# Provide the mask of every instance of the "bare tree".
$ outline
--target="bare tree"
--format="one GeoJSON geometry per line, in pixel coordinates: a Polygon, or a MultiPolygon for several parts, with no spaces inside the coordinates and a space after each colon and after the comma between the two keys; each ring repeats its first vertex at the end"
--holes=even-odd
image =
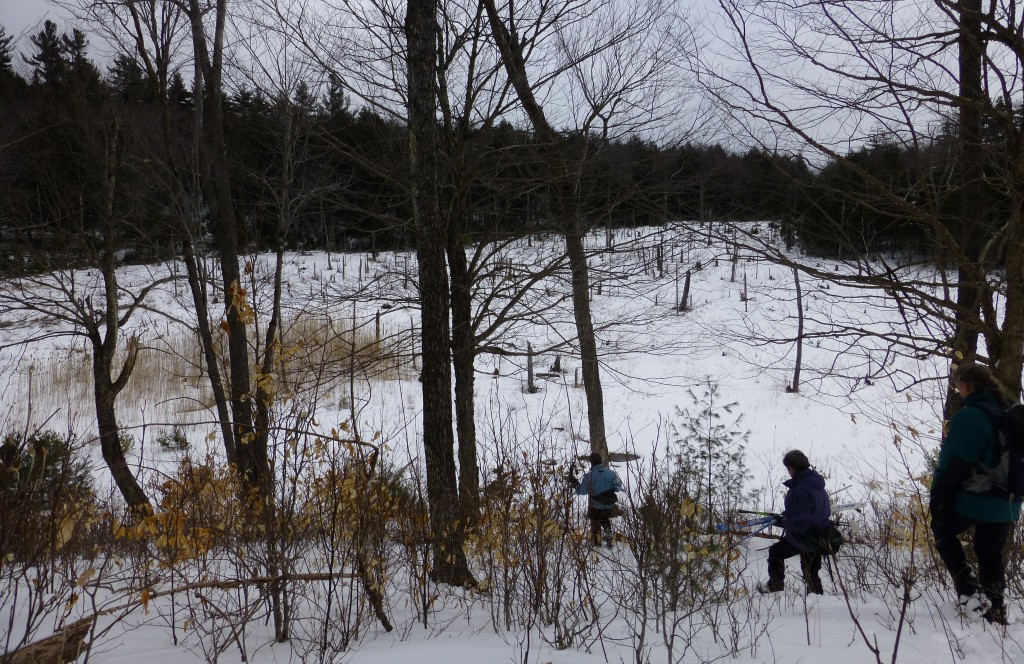
{"type": "Polygon", "coordinates": [[[171,188],[186,214],[182,217],[183,253],[197,312],[206,365],[222,425],[226,456],[253,487],[263,486],[268,476],[265,439],[255,435],[249,353],[248,326],[251,322],[251,309],[246,301],[240,269],[237,224],[231,188],[232,183],[224,133],[224,83],[226,50],[227,4],[224,0],[171,0],[163,3],[150,0],[68,0],[65,4],[83,18],[100,27],[110,42],[141,61],[164,111],[163,136],[169,175],[178,185],[171,188]],[[199,262],[204,246],[199,225],[204,212],[209,215],[220,254],[221,281],[224,295],[224,329],[228,338],[228,377],[221,377],[213,330],[210,324],[205,274],[199,262]],[[176,60],[189,51],[194,69],[194,121],[191,146],[182,153],[179,133],[176,133],[168,95],[171,72],[180,71],[176,60]],[[203,204],[197,203],[195,189],[200,190],[203,204]]]}
{"type": "Polygon", "coordinates": [[[130,380],[140,346],[134,332],[124,344],[123,331],[134,315],[147,308],[148,295],[172,278],[168,275],[156,275],[148,282],[123,284],[118,272],[122,256],[149,241],[144,230],[148,207],[137,192],[139,181],[131,163],[144,158],[143,146],[126,117],[126,109],[115,106],[104,112],[84,99],[73,96],[61,99],[64,129],[53,123],[49,132],[61,132],[59,144],[77,145],[76,159],[47,159],[46,143],[54,138],[43,132],[22,147],[33,151],[29,161],[11,160],[36,170],[32,175],[21,173],[37,181],[36,202],[2,212],[25,223],[25,229],[11,228],[14,233],[24,230],[45,238],[37,272],[5,281],[0,288],[0,300],[11,321],[34,326],[47,321],[54,329],[27,336],[21,343],[31,343],[53,335],[85,338],[91,352],[93,397],[102,457],[130,510],[144,515],[151,507],[147,494],[127,464],[117,414],[117,398],[130,380]]]}
{"type": "MultiPolygon", "coordinates": [[[[808,5],[784,0],[751,4],[720,0],[721,17],[732,29],[719,61],[710,58],[698,66],[701,79],[748,141],[771,150],[812,154],[823,164],[839,164],[861,184],[856,190],[831,189],[848,203],[843,214],[832,216],[810,198],[801,216],[817,225],[820,235],[831,235],[854,269],[840,278],[849,284],[882,288],[904,314],[904,323],[884,332],[854,323],[847,329],[853,337],[883,339],[895,353],[942,357],[951,362],[975,357],[994,366],[1000,378],[1013,389],[1020,391],[1024,334],[1024,293],[1019,286],[1024,254],[1022,238],[1021,135],[1012,102],[1020,87],[1022,49],[1013,34],[1020,26],[1018,14],[1002,1],[981,12],[978,3],[935,0],[928,11],[885,0],[808,5]],[[917,228],[933,247],[928,259],[939,268],[934,278],[921,274],[907,256],[878,256],[870,238],[849,222],[864,211],[917,228]],[[893,182],[855,159],[860,146],[877,145],[880,137],[924,164],[909,181],[893,182]],[[923,318],[933,333],[914,331],[908,323],[923,318]],[[720,64],[733,55],[743,71],[720,64]],[[1000,192],[1001,205],[993,205],[993,192],[1000,192]],[[984,355],[977,340],[984,340],[984,355]]],[[[791,266],[791,257],[767,247],[765,240],[748,237],[744,242],[791,266]]],[[[836,272],[811,266],[802,268],[814,277],[834,281],[836,272]]]]}
{"type": "Polygon", "coordinates": [[[419,264],[423,351],[423,421],[428,493],[432,534],[433,577],[438,581],[457,585],[474,584],[463,549],[465,523],[460,521],[456,471],[453,454],[454,436],[452,421],[448,274],[445,261],[448,227],[441,213],[436,152],[438,143],[436,120],[437,99],[436,56],[438,7],[436,0],[409,0],[405,26],[408,43],[408,89],[410,154],[419,264]]]}
{"type": "Polygon", "coordinates": [[[615,116],[621,113],[628,121],[657,125],[662,111],[639,105],[642,98],[653,104],[666,67],[667,48],[645,37],[658,32],[667,14],[660,3],[637,2],[624,5],[606,2],[506,4],[500,12],[494,0],[483,0],[493,38],[501,54],[504,69],[539,140],[548,150],[548,179],[552,189],[553,215],[565,242],[571,276],[573,303],[586,397],[591,449],[606,456],[608,452],[598,351],[590,302],[590,277],[584,240],[588,227],[577,200],[582,164],[588,153],[587,144],[590,128],[598,127],[606,138],[610,129],[624,120],[615,116]],[[564,141],[546,114],[537,92],[563,74],[573,81],[585,116],[575,138],[564,141]],[[555,37],[558,64],[553,72],[542,73],[539,81],[532,78],[526,66],[531,55],[537,52],[548,32],[555,37]]]}

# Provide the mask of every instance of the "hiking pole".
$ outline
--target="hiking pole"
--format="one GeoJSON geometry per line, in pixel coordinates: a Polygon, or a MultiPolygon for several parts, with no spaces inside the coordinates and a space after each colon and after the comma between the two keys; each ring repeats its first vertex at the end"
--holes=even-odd
{"type": "Polygon", "coordinates": [[[780,520],[781,516],[777,514],[769,513],[763,516],[757,516],[750,518],[715,524],[715,528],[720,532],[726,532],[735,531],[740,528],[749,528],[766,524],[776,524],[780,520]]]}
{"type": "Polygon", "coordinates": [[[743,537],[739,539],[737,543],[741,543],[746,541],[752,538],[758,534],[771,527],[776,523],[772,521],[757,526],[750,530],[749,532],[745,533],[743,537]]]}
{"type": "Polygon", "coordinates": [[[782,516],[778,513],[764,511],[744,510],[736,510],[736,513],[741,514],[747,514],[765,516],[779,517],[782,516]]]}
{"type": "MultiPolygon", "coordinates": [[[[766,537],[760,534],[775,524],[774,520],[761,524],[759,524],[748,532],[743,533],[743,536],[731,542],[726,551],[732,551],[738,546],[757,536],[766,537]]],[[[740,531],[725,531],[729,534],[740,534],[740,531]]]]}

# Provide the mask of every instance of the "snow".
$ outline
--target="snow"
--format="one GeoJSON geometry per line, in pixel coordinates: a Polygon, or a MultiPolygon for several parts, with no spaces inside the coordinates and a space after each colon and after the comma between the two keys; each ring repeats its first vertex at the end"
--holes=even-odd
{"type": "MultiPolygon", "coordinates": [[[[878,339],[822,339],[805,342],[803,380],[798,395],[785,392],[793,371],[795,311],[791,269],[743,256],[734,282],[725,246],[704,243],[684,227],[617,232],[617,252],[595,257],[591,268],[604,283],[593,299],[595,323],[618,322],[600,333],[609,448],[638,453],[647,460],[664,454],[677,411],[694,407],[686,392],[713,380],[749,435],[745,457],[760,509],[781,505],[784,451],[800,447],[826,476],[835,502],[878,500],[883,509],[856,518],[878,518],[896,493],[920,490],[910,478],[926,470],[926,457],[938,444],[938,423],[946,366],[940,361],[886,355],[878,339]],[[678,313],[671,307],[683,283],[676,277],[699,261],[703,269],[693,272],[690,312],[678,313]],[[650,248],[663,240],[670,246],[663,271],[657,270],[650,248]],[[864,380],[885,358],[886,375],[864,380]]],[[[542,623],[504,627],[491,614],[487,594],[440,587],[426,627],[406,596],[391,599],[395,631],[387,634],[371,618],[350,647],[327,662],[495,662],[554,663],[697,661],[855,663],[877,661],[1014,662],[1024,656],[1024,605],[1012,597],[1006,633],[955,613],[948,590],[930,577],[913,586],[903,619],[899,579],[871,578],[845,595],[823,570],[826,596],[804,598],[796,560],[789,561],[786,593],[761,597],[747,591],[766,575],[765,540],[753,539],[738,548],[737,569],[742,582],[730,601],[694,616],[678,616],[674,661],[654,623],[643,623],[626,601],[636,563],[627,545],[588,553],[601,618],[568,648],[555,649],[553,627],[542,623]]],[[[525,359],[482,357],[477,366],[477,418],[482,440],[499,431],[526,453],[566,460],[587,453],[585,396],[574,384],[578,360],[562,348],[563,374],[538,379],[541,391],[527,394],[525,359]]],[[[289,254],[285,277],[286,310],[343,321],[354,320],[372,331],[379,310],[385,337],[407,335],[419,314],[403,305],[381,310],[382,303],[413,298],[413,284],[405,277],[414,256],[312,253],[289,254]]],[[[0,366],[6,366],[0,416],[6,430],[37,426],[88,433],[93,426],[89,395],[59,372],[90,370],[81,343],[59,336],[38,340],[26,350],[12,343],[34,329],[12,323],[0,329],[0,366]]],[[[169,599],[159,598],[146,613],[135,610],[96,640],[92,662],[303,662],[303,645],[274,643],[267,621],[251,621],[238,643],[228,643],[217,656],[208,651],[215,620],[202,632],[177,629],[177,646],[168,625],[169,599]]],[[[415,365],[407,360],[389,379],[356,385],[352,394],[336,385],[317,394],[319,428],[325,433],[347,421],[367,432],[379,432],[394,466],[419,463],[419,390],[415,365]]],[[[145,482],[159,478],[178,458],[152,441],[172,423],[185,422],[194,453],[216,449],[212,411],[192,379],[170,376],[160,393],[152,385],[131,386],[118,404],[121,423],[137,438],[128,460],[145,482]]],[[[803,284],[808,333],[825,333],[852,322],[880,332],[903,322],[884,294],[810,282],[803,284]]],[[[540,320],[512,325],[500,341],[508,348],[547,348],[573,335],[564,279],[545,279],[534,304],[551,306],[540,320]]],[[[149,349],[171,341],[177,320],[190,321],[185,289],[169,287],[154,296],[153,309],[132,322],[149,349]]],[[[523,266],[537,265],[557,249],[557,240],[509,246],[498,258],[523,266]]],[[[872,544],[851,541],[840,555],[839,572],[850,585],[872,544]]],[[[126,287],[147,282],[152,270],[181,271],[180,266],[125,267],[119,276],[126,287]]],[[[637,481],[642,462],[617,466],[628,487],[637,481]]],[[[494,468],[501,451],[481,449],[481,468],[494,468]]],[[[271,256],[253,260],[255,278],[265,278],[271,256]]],[[[538,357],[538,371],[546,371],[556,351],[538,357]]],[[[264,289],[249,284],[257,309],[264,289]]],[[[594,248],[607,242],[603,233],[589,239],[594,248]]],[[[6,616],[10,598],[0,598],[0,608],[6,616]]]]}

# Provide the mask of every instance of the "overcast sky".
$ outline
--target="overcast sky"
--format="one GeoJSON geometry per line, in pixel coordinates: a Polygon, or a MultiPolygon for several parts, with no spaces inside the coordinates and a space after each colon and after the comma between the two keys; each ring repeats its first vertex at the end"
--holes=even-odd
{"type": "Polygon", "coordinates": [[[0,25],[5,28],[7,35],[15,37],[19,42],[19,46],[24,47],[19,38],[24,37],[27,32],[37,32],[33,28],[42,23],[47,17],[62,26],[64,13],[52,4],[43,0],[0,0],[0,25]]]}

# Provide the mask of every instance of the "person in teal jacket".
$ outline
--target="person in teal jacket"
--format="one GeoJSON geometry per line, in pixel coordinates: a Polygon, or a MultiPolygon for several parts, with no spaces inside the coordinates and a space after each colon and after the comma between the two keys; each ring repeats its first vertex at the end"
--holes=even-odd
{"type": "Polygon", "coordinates": [[[598,451],[590,454],[591,469],[578,481],[574,475],[566,475],[566,480],[574,489],[576,494],[588,496],[589,500],[587,515],[591,524],[591,530],[594,546],[599,546],[602,530],[607,548],[612,548],[613,536],[611,520],[612,514],[617,502],[617,493],[625,490],[617,474],[603,462],[602,456],[598,451]]]}
{"type": "Polygon", "coordinates": [[[1021,503],[991,492],[985,484],[983,467],[991,468],[997,464],[1001,453],[996,426],[991,417],[978,404],[993,402],[1003,409],[1007,404],[1006,393],[986,367],[968,362],[957,367],[953,374],[952,383],[963,399],[961,410],[950,419],[932,482],[929,507],[932,530],[939,555],[951,575],[960,605],[966,610],[981,613],[988,622],[1003,625],[1007,622],[1004,599],[1005,577],[1003,551],[1021,511],[1021,503]],[[973,573],[957,536],[974,528],[972,543],[978,566],[977,578],[973,573]]]}

